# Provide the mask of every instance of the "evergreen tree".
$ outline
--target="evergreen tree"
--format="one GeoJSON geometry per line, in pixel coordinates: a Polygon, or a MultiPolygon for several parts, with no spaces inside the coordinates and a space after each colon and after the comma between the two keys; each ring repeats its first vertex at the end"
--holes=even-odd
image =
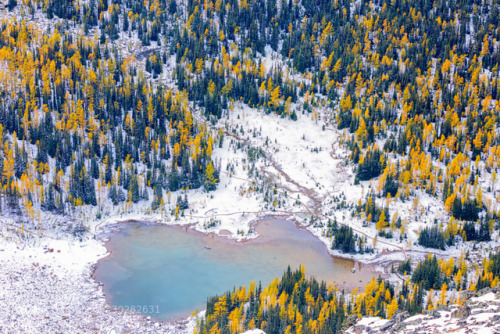
{"type": "Polygon", "coordinates": [[[17,0],[8,0],[8,2],[7,6],[9,11],[12,11],[17,5],[17,0]]]}
{"type": "Polygon", "coordinates": [[[356,176],[362,181],[371,179],[375,177],[378,177],[385,166],[381,161],[381,157],[382,155],[379,149],[375,149],[367,152],[363,160],[363,162],[358,165],[356,176]]]}
{"type": "Polygon", "coordinates": [[[427,257],[424,261],[419,263],[415,269],[412,276],[412,282],[416,284],[423,283],[423,287],[427,290],[433,289],[436,290],[441,288],[441,282],[442,284],[441,275],[441,271],[435,255],[431,257],[427,257]]]}
{"type": "Polygon", "coordinates": [[[140,199],[139,186],[137,179],[137,176],[132,176],[129,190],[131,194],[131,199],[133,203],[138,203],[140,199]]]}
{"type": "MultiPolygon", "coordinates": [[[[430,228],[426,227],[420,232],[418,240],[418,244],[425,247],[434,248],[443,250],[446,248],[445,243],[445,238],[444,233],[439,230],[437,226],[434,226],[430,228]]],[[[452,236],[449,237],[452,238],[452,236]]]]}
{"type": "Polygon", "coordinates": [[[352,228],[349,226],[342,225],[338,230],[334,232],[334,239],[331,248],[340,250],[344,253],[356,253],[355,241],[355,237],[352,228]]]}

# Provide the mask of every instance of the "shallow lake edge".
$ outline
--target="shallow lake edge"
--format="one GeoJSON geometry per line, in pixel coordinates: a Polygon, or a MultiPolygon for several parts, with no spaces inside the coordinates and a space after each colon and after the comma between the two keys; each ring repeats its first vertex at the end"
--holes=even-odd
{"type": "MultiPolygon", "coordinates": [[[[168,324],[180,327],[185,327],[199,315],[205,311],[193,310],[193,312],[199,311],[195,316],[181,317],[177,319],[165,321],[153,318],[145,314],[138,312],[124,310],[116,307],[111,303],[109,294],[105,293],[104,288],[104,284],[96,279],[95,273],[101,261],[109,257],[112,253],[107,244],[114,235],[119,232],[129,224],[134,224],[164,226],[174,228],[185,229],[185,232],[203,235],[209,235],[223,242],[227,242],[237,246],[242,243],[250,242],[255,239],[259,238],[258,227],[262,222],[277,219],[285,220],[294,225],[295,228],[305,231],[310,234],[325,246],[328,251],[329,256],[333,259],[352,262],[353,266],[356,270],[353,274],[358,273],[358,269],[364,268],[364,276],[368,270],[372,278],[376,275],[386,279],[389,275],[389,269],[392,265],[402,261],[381,258],[380,260],[366,262],[361,259],[358,259],[349,254],[343,255],[332,254],[328,246],[316,235],[305,226],[299,223],[294,217],[289,215],[278,214],[276,215],[267,215],[254,219],[249,223],[249,227],[257,233],[249,237],[235,238],[235,234],[220,234],[220,232],[226,230],[214,231],[205,231],[196,229],[197,223],[168,222],[158,219],[151,219],[150,217],[128,218],[122,220],[114,219],[110,221],[106,221],[95,227],[100,230],[96,235],[96,239],[105,247],[107,251],[106,255],[97,260],[91,267],[91,279],[101,288],[106,301],[107,306],[114,312],[130,312],[142,317],[146,320],[161,324],[168,324]]],[[[342,289],[348,293],[355,289],[353,288],[344,288],[342,289]]]]}

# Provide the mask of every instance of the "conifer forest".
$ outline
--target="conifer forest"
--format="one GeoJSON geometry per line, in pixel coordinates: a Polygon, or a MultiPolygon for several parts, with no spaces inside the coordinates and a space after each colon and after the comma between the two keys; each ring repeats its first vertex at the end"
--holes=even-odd
{"type": "MultiPolygon", "coordinates": [[[[0,331],[15,332],[109,332],[153,332],[211,334],[292,334],[363,333],[375,330],[419,331],[402,321],[406,318],[462,309],[489,292],[500,298],[500,105],[500,1],[494,0],[45,0],[5,0],[0,2],[0,251],[0,281],[10,282],[1,302],[11,309],[20,288],[10,274],[29,271],[36,283],[44,262],[62,280],[82,279],[82,289],[68,287],[65,294],[83,300],[87,290],[103,300],[95,309],[104,317],[94,321],[88,310],[81,312],[82,323],[54,324],[46,315],[37,317],[30,311],[0,311],[0,331]],[[91,277],[89,268],[111,252],[104,244],[121,222],[147,222],[188,227],[217,239],[259,240],[258,222],[272,218],[287,219],[313,234],[331,256],[353,260],[347,282],[373,269],[368,285],[357,286],[321,280],[309,274],[307,264],[285,267],[271,283],[248,278],[249,284],[230,286],[203,299],[204,307],[175,325],[144,318],[150,314],[120,313],[103,299],[109,293],[91,277]]],[[[500,330],[498,321],[485,319],[442,327],[436,332],[468,328],[475,332],[500,330]]],[[[500,305],[490,313],[500,315],[500,305]]]]}

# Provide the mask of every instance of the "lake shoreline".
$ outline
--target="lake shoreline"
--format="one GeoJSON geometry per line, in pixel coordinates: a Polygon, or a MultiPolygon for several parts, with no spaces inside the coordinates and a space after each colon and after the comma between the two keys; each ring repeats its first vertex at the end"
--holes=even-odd
{"type": "MultiPolygon", "coordinates": [[[[98,239],[107,250],[107,254],[92,265],[91,278],[97,285],[103,289],[104,296],[109,307],[118,311],[123,311],[112,305],[110,294],[104,291],[104,284],[97,279],[95,275],[96,270],[103,260],[109,257],[113,252],[109,244],[114,235],[119,232],[129,224],[152,225],[163,226],[182,230],[187,233],[193,233],[200,236],[210,236],[218,242],[222,242],[230,247],[239,247],[243,244],[251,242],[264,242],[261,232],[261,225],[268,224],[274,220],[279,220],[286,221],[294,226],[295,229],[305,231],[312,237],[322,244],[325,244],[316,235],[305,226],[298,223],[293,217],[285,215],[266,215],[250,222],[250,228],[256,232],[256,235],[249,238],[237,239],[232,235],[228,235],[220,234],[221,231],[201,231],[195,227],[199,224],[193,223],[185,224],[167,223],[157,220],[128,219],[105,224],[99,234],[98,239]]],[[[375,263],[364,263],[354,258],[338,256],[331,253],[329,247],[325,246],[328,252],[329,257],[336,261],[347,261],[351,263],[350,268],[356,268],[355,272],[344,273],[343,275],[351,276],[357,279],[345,279],[342,281],[326,282],[329,283],[334,283],[337,288],[342,291],[350,292],[354,289],[363,290],[366,282],[360,285],[359,282],[380,275],[386,279],[388,275],[386,266],[383,273],[377,270],[381,268],[375,263]],[[357,282],[360,277],[364,279],[357,282]]],[[[188,326],[190,322],[195,320],[191,317],[181,317],[177,319],[165,321],[153,318],[154,321],[177,326],[188,326]]],[[[148,319],[148,315],[135,312],[135,313],[148,319]]]]}
{"type": "MultiPolygon", "coordinates": [[[[258,237],[258,234],[248,235],[242,237],[224,229],[204,230],[198,229],[199,222],[194,222],[184,223],[180,220],[171,222],[158,218],[145,217],[134,217],[121,219],[117,217],[113,217],[106,220],[95,226],[95,232],[99,241],[104,244],[107,240],[104,239],[113,232],[113,228],[122,224],[134,223],[158,225],[186,227],[201,234],[212,235],[218,238],[230,240],[236,244],[241,243],[245,243],[258,237]],[[103,237],[102,234],[109,234],[103,237]],[[229,234],[224,233],[229,232],[229,234]]],[[[356,263],[364,266],[369,265],[377,266],[378,265],[383,266],[385,270],[388,268],[387,264],[400,263],[402,259],[394,259],[386,258],[388,254],[397,253],[401,253],[398,251],[382,252],[378,254],[373,254],[366,256],[362,256],[358,253],[352,254],[341,253],[330,249],[329,245],[324,242],[319,236],[309,229],[309,225],[302,225],[293,215],[285,214],[267,214],[251,220],[248,224],[251,229],[255,231],[255,227],[263,220],[270,219],[282,219],[293,223],[299,229],[307,231],[320,241],[324,243],[333,259],[350,260],[356,263]]],[[[383,274],[389,274],[386,270],[383,274]]]]}
{"type": "MultiPolygon", "coordinates": [[[[201,230],[196,228],[199,224],[195,222],[194,223],[168,222],[158,219],[128,218],[130,219],[118,220],[118,219],[96,226],[96,228],[104,229],[99,233],[98,239],[107,249],[106,244],[113,234],[119,230],[115,228],[125,224],[140,224],[166,226],[184,228],[189,232],[197,233],[203,235],[209,235],[222,241],[230,242],[236,245],[249,242],[258,238],[260,234],[255,234],[249,237],[245,236],[242,238],[235,238],[235,234],[221,234],[219,233],[228,230],[201,230]]],[[[333,252],[326,243],[325,246],[333,259],[345,260],[353,262],[353,268],[366,267],[381,267],[384,271],[379,273],[382,275],[389,276],[389,267],[393,264],[400,263],[400,260],[394,260],[383,258],[387,253],[378,254],[379,260],[375,254],[373,259],[365,259],[357,257],[358,254],[340,254],[333,252]]],[[[269,214],[250,221],[249,226],[253,231],[257,231],[259,224],[266,220],[277,219],[282,219],[294,224],[297,229],[306,231],[319,241],[325,243],[321,239],[306,226],[300,223],[291,215],[280,214],[274,215],[269,214]]],[[[105,258],[111,254],[108,254],[105,258]]]]}

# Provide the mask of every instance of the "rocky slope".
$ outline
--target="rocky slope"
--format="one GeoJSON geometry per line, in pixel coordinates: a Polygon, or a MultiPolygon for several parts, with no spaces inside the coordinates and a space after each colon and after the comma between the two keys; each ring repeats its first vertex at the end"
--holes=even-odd
{"type": "Polygon", "coordinates": [[[478,294],[468,291],[462,294],[462,299],[465,299],[462,305],[451,305],[428,311],[421,315],[417,315],[410,317],[407,312],[401,313],[396,313],[392,320],[386,320],[375,317],[365,317],[359,320],[350,318],[350,326],[344,333],[358,334],[365,333],[468,333],[500,333],[500,290],[496,288],[490,289],[482,289],[478,294]]]}

